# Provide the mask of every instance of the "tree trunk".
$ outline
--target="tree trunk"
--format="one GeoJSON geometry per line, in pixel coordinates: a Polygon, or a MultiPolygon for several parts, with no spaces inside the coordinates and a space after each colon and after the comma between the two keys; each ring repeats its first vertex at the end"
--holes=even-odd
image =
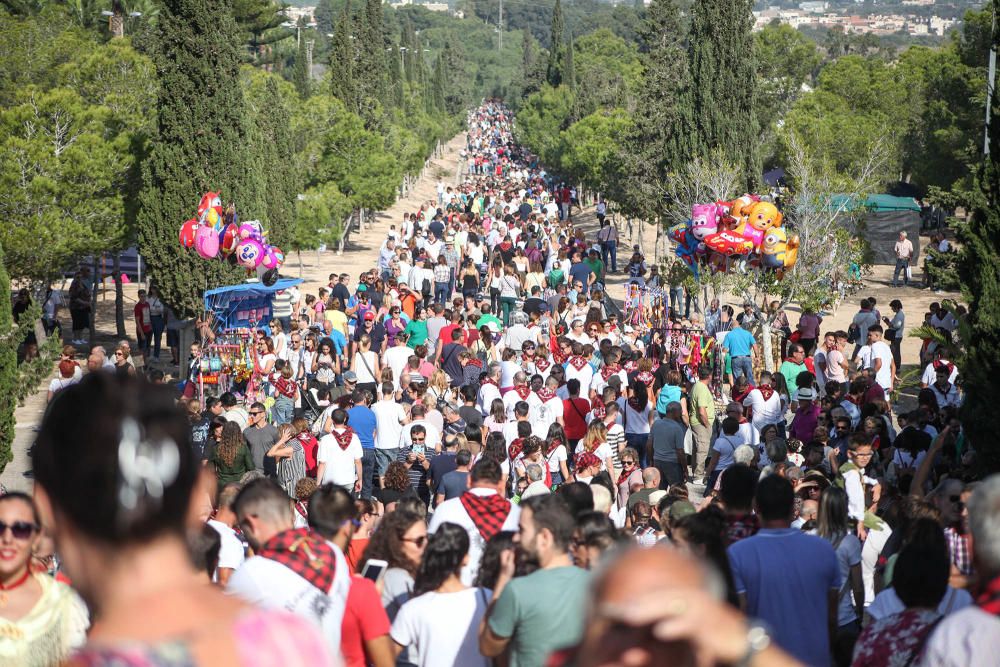
{"type": "Polygon", "coordinates": [[[127,334],[125,327],[123,286],[121,276],[121,262],[120,253],[115,253],[113,259],[113,278],[115,282],[115,308],[116,336],[123,339],[127,334]]]}
{"type": "Polygon", "coordinates": [[[303,267],[302,254],[301,249],[297,251],[299,270],[299,277],[302,278],[303,276],[303,267]]]}
{"type": "Polygon", "coordinates": [[[96,255],[93,259],[92,275],[93,281],[91,299],[90,325],[89,334],[89,343],[92,348],[95,343],[96,333],[95,329],[96,325],[97,296],[100,283],[100,257],[96,255]]]}

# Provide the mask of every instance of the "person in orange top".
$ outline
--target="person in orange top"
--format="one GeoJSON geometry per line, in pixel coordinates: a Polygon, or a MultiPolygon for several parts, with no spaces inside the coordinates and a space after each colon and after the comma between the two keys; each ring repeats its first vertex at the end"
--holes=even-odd
{"type": "Polygon", "coordinates": [[[355,501],[359,525],[353,534],[351,540],[345,553],[345,557],[352,572],[360,573],[361,556],[369,543],[371,534],[379,523],[384,511],[381,503],[373,499],[360,499],[355,501]]]}
{"type": "Polygon", "coordinates": [[[422,297],[418,294],[409,289],[407,285],[404,283],[399,285],[400,293],[399,299],[403,312],[412,320],[414,317],[415,308],[417,302],[422,300],[422,297]]]}

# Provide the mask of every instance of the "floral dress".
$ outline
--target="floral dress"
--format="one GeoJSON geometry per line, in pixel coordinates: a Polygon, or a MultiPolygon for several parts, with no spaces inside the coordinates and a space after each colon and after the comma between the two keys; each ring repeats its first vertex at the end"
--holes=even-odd
{"type": "Polygon", "coordinates": [[[922,651],[928,637],[941,617],[936,611],[924,609],[907,609],[902,612],[877,620],[864,628],[856,642],[852,667],[905,667],[916,663],[918,657],[913,654],[922,651]]]}

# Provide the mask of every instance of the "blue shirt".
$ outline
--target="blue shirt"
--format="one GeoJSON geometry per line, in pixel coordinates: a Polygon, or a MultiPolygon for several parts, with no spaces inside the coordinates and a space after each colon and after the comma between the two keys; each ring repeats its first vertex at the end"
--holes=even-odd
{"type": "Polygon", "coordinates": [[[754,536],[736,542],[727,548],[736,592],[745,595],[747,602],[747,614],[767,623],[776,643],[794,657],[812,667],[826,667],[831,664],[828,631],[828,594],[840,589],[840,574],[837,557],[830,543],[823,539],[792,528],[780,529],[762,529],[754,536]]]}
{"type": "Polygon", "coordinates": [[[348,425],[354,430],[358,437],[363,449],[373,449],[375,446],[374,439],[377,422],[374,412],[367,407],[360,405],[356,405],[347,411],[348,417],[348,425]]]}
{"type": "Polygon", "coordinates": [[[342,354],[347,345],[347,340],[343,333],[337,329],[333,329],[327,336],[333,344],[334,352],[337,355],[342,354]]]}
{"type": "Polygon", "coordinates": [[[740,327],[736,327],[727,334],[723,343],[723,348],[729,351],[732,357],[750,356],[752,346],[756,345],[756,341],[753,335],[748,331],[740,327]]]}

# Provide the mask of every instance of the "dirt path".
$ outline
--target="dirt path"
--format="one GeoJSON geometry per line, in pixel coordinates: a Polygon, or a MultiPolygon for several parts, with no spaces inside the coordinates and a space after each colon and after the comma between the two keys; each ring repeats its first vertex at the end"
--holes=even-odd
{"type": "MultiPolygon", "coordinates": [[[[353,231],[341,255],[332,250],[319,253],[310,252],[302,254],[302,269],[300,274],[298,256],[288,256],[285,271],[288,275],[304,278],[303,293],[315,293],[318,288],[327,283],[329,274],[345,272],[356,278],[361,272],[372,267],[375,263],[379,249],[391,224],[400,224],[404,212],[416,211],[423,202],[436,199],[436,186],[439,173],[449,185],[458,181],[459,152],[465,145],[465,133],[463,132],[441,146],[440,157],[431,159],[420,178],[405,198],[400,199],[386,211],[376,214],[363,231],[353,231]]],[[[26,452],[33,442],[45,409],[48,383],[47,378],[15,413],[15,438],[12,448],[14,457],[0,476],[0,482],[9,490],[31,491],[32,480],[23,474],[30,469],[30,460],[26,452]]],[[[109,352],[113,351],[116,342],[114,316],[114,294],[112,288],[98,296],[96,344],[104,345],[109,352]]],[[[135,284],[126,284],[124,288],[126,315],[131,312],[139,286],[135,284]]],[[[155,365],[167,373],[177,377],[177,367],[169,365],[169,352],[164,351],[161,364],[155,365]]],[[[130,339],[135,341],[132,319],[126,316],[126,326],[130,339]]],[[[80,349],[78,358],[83,364],[86,359],[86,350],[80,349]]],[[[62,313],[62,318],[68,327],[68,313],[62,313]]]]}

